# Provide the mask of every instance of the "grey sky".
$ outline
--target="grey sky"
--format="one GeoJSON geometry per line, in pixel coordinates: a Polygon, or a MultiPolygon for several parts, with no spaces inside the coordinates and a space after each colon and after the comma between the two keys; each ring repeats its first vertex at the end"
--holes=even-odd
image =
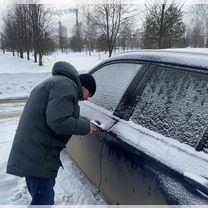
{"type": "MultiPolygon", "coordinates": [[[[100,3],[102,1],[100,0],[0,0],[0,33],[2,30],[3,21],[2,23],[2,17],[5,13],[7,10],[8,5],[11,4],[16,3],[14,4],[23,3],[34,3],[34,1],[37,2],[37,1],[44,4],[48,4],[52,5],[55,9],[62,9],[73,8],[77,6],[77,5],[88,4],[100,3]]],[[[58,26],[58,21],[61,21],[67,28],[69,36],[70,35],[72,28],[72,27],[75,23],[75,14],[66,14],[64,15],[59,17],[57,16],[54,21],[54,25],[55,24],[57,23],[58,26]]],[[[122,3],[128,4],[129,3],[138,5],[138,7],[145,4],[146,3],[154,3],[155,1],[157,2],[160,0],[122,0],[122,3]]],[[[208,0],[184,0],[185,2],[185,6],[187,6],[190,4],[194,4],[199,2],[200,1],[204,3],[208,3],[208,0]]],[[[104,2],[106,1],[108,0],[104,0],[104,2]]]]}

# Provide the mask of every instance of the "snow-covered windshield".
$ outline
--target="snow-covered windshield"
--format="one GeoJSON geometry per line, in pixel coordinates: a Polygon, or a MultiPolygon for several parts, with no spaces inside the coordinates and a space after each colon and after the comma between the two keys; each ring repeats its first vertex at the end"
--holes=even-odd
{"type": "Polygon", "coordinates": [[[201,139],[207,127],[208,121],[208,75],[201,73],[191,72],[170,68],[158,67],[144,89],[143,93],[139,99],[136,107],[133,113],[131,120],[140,125],[169,137],[171,137],[181,142],[195,147],[200,139],[201,139]]]}
{"type": "Polygon", "coordinates": [[[111,64],[103,67],[92,74],[96,80],[97,86],[96,92],[95,95],[89,100],[96,104],[103,107],[108,110],[113,111],[114,111],[119,102],[130,83],[132,81],[136,74],[142,66],[141,64],[121,63],[117,63],[119,64],[111,64]]]}

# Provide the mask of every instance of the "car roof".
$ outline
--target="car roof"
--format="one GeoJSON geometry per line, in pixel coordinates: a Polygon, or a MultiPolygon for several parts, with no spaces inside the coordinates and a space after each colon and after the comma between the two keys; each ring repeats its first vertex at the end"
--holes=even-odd
{"type": "Polygon", "coordinates": [[[130,51],[119,53],[115,55],[102,63],[105,63],[111,61],[116,61],[121,60],[125,61],[126,60],[141,61],[164,64],[176,65],[181,66],[185,66],[193,68],[197,68],[205,70],[208,70],[208,49],[159,49],[157,50],[146,50],[130,51]]]}

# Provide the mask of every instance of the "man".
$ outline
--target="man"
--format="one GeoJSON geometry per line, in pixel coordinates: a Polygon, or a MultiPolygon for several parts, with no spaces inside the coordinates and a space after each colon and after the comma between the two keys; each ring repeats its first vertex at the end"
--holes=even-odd
{"type": "Polygon", "coordinates": [[[62,166],[60,159],[60,152],[65,146],[72,135],[85,135],[96,131],[96,127],[87,120],[79,118],[79,109],[78,100],[86,100],[90,97],[93,96],[96,90],[96,84],[94,78],[88,74],[84,74],[78,75],[78,73],[73,66],[66,62],[58,62],[54,64],[52,71],[52,77],[39,84],[33,89],[27,102],[21,117],[19,123],[13,143],[7,166],[7,173],[26,178],[27,187],[32,197],[31,205],[50,205],[54,204],[54,192],[53,188],[55,184],[55,180],[59,167],[62,166]]]}

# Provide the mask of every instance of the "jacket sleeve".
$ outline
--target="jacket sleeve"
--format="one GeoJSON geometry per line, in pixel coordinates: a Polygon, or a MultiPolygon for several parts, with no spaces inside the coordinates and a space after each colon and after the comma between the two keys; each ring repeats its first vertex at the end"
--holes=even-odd
{"type": "Polygon", "coordinates": [[[71,135],[85,135],[89,133],[90,131],[90,121],[85,119],[79,118],[77,119],[73,117],[73,113],[75,108],[74,104],[75,96],[77,96],[77,93],[75,87],[73,83],[67,82],[67,84],[65,80],[62,82],[57,82],[55,81],[53,86],[50,90],[47,107],[46,112],[46,120],[47,124],[54,132],[58,134],[71,135]]]}

